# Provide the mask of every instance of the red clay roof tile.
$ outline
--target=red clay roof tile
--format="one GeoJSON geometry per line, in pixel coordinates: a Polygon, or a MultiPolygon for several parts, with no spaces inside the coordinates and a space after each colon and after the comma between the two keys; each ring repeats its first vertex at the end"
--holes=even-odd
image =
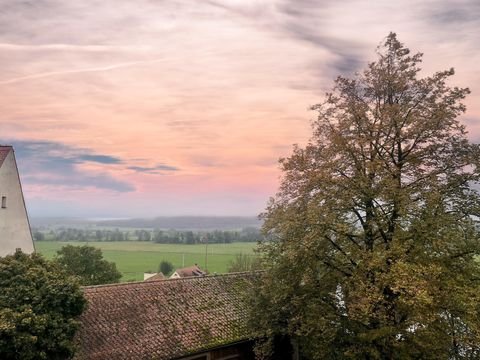
{"type": "Polygon", "coordinates": [[[198,267],[198,265],[193,265],[193,266],[178,269],[175,271],[180,277],[184,277],[201,276],[206,275],[206,272],[205,272],[198,267]]]}
{"type": "Polygon", "coordinates": [[[130,359],[169,359],[194,353],[215,347],[249,338],[250,334],[246,325],[247,312],[242,294],[246,291],[254,275],[249,272],[223,275],[176,279],[161,281],[152,281],[89,287],[84,287],[84,294],[88,301],[88,308],[80,319],[81,325],[76,337],[79,349],[74,359],[130,359]]]}
{"type": "Polygon", "coordinates": [[[153,281],[164,280],[169,279],[161,272],[160,272],[144,280],[145,281],[153,281]]]}

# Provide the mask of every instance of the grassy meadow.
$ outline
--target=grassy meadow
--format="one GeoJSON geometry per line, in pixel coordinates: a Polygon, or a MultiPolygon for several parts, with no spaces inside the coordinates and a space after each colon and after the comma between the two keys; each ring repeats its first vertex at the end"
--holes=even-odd
{"type": "Polygon", "coordinates": [[[47,258],[51,259],[62,246],[69,245],[79,246],[87,244],[101,249],[106,260],[115,262],[119,271],[123,274],[122,281],[130,281],[143,280],[143,273],[149,271],[156,272],[161,261],[163,260],[170,261],[176,269],[183,266],[190,266],[196,263],[203,269],[207,269],[211,273],[222,273],[226,272],[230,262],[240,253],[254,255],[253,250],[257,243],[244,243],[238,242],[227,244],[208,244],[208,251],[207,266],[205,266],[206,254],[206,246],[203,244],[194,245],[160,244],[149,242],[130,241],[112,242],[71,242],[41,241],[35,243],[36,250],[47,258]]]}

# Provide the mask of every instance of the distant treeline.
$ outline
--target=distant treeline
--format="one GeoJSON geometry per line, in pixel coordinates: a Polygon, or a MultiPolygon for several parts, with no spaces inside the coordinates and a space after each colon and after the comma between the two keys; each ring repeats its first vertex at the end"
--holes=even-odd
{"type": "Polygon", "coordinates": [[[139,218],[133,219],[122,219],[97,221],[96,224],[100,226],[115,228],[125,228],[164,229],[175,229],[179,231],[188,231],[186,230],[201,231],[228,230],[246,228],[252,227],[259,228],[263,222],[256,217],[226,216],[176,216],[172,217],[161,217],[146,219],[139,218]]]}
{"type": "Polygon", "coordinates": [[[208,231],[189,231],[167,230],[124,230],[116,229],[112,230],[102,229],[92,229],[62,228],[45,230],[33,229],[33,236],[36,241],[136,241],[150,241],[158,243],[171,244],[185,244],[214,243],[251,242],[256,242],[262,238],[259,228],[253,227],[247,227],[237,231],[232,230],[224,231],[220,230],[208,231]]]}
{"type": "Polygon", "coordinates": [[[179,231],[185,231],[189,230],[196,231],[235,230],[250,227],[260,228],[262,225],[262,220],[253,216],[173,216],[169,217],[143,218],[121,219],[99,219],[48,217],[34,217],[30,218],[30,223],[33,227],[38,229],[53,228],[74,228],[78,229],[83,228],[107,228],[114,229],[118,228],[124,230],[147,229],[175,229],[179,231]]]}

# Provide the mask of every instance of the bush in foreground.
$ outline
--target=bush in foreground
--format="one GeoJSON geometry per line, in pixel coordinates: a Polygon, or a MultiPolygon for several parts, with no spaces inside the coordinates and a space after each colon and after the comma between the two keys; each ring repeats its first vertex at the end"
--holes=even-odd
{"type": "Polygon", "coordinates": [[[68,359],[74,354],[73,338],[78,325],[76,319],[84,310],[86,303],[79,285],[76,279],[71,277],[55,263],[47,260],[37,254],[27,255],[18,250],[15,254],[0,259],[0,358],[5,360],[16,359],[28,360],[33,359],[68,359]]]}

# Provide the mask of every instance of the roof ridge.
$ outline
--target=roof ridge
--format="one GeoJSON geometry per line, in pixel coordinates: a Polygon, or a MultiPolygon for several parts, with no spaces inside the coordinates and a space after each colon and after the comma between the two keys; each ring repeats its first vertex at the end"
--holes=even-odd
{"type": "Polygon", "coordinates": [[[178,278],[171,278],[155,280],[149,282],[147,281],[135,281],[119,283],[110,284],[92,285],[81,287],[84,289],[93,289],[106,288],[127,286],[134,285],[143,285],[148,286],[156,282],[172,282],[189,281],[209,278],[230,277],[238,277],[242,275],[253,275],[253,274],[262,272],[264,271],[245,271],[241,272],[235,272],[231,273],[215,274],[200,276],[193,276],[178,278]]]}

